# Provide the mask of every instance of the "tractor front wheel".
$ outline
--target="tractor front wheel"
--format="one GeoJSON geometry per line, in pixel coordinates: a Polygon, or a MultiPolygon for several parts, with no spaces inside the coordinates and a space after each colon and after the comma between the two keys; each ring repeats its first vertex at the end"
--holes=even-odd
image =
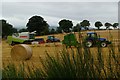
{"type": "Polygon", "coordinates": [[[87,41],[85,44],[86,47],[92,47],[93,43],[91,41],[87,41]]]}
{"type": "Polygon", "coordinates": [[[101,47],[107,47],[107,43],[105,42],[101,42],[100,46],[101,44],[101,47]]]}

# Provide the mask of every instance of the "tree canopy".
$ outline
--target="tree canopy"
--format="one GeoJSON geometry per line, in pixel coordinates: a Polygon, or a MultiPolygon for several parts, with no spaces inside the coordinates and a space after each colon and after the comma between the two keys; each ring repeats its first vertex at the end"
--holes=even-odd
{"type": "MultiPolygon", "coordinates": [[[[31,32],[36,31],[36,34],[39,35],[53,34],[58,33],[66,32],[70,32],[71,28],[72,28],[73,31],[76,32],[80,31],[82,28],[82,27],[87,30],[89,29],[90,23],[88,20],[83,20],[82,22],[78,23],[73,27],[73,25],[72,21],[65,19],[60,20],[58,24],[59,24],[59,27],[56,27],[56,29],[49,29],[49,25],[48,24],[41,16],[35,16],[37,15],[33,16],[29,19],[27,24],[26,25],[27,28],[20,29],[19,32],[27,32],[27,31],[31,32]]],[[[14,25],[12,25],[5,20],[3,19],[4,20],[0,20],[0,24],[2,24],[2,33],[1,32],[0,35],[2,34],[2,38],[3,37],[5,37],[12,34],[12,33],[16,33],[17,31],[17,29],[12,26],[14,25]]],[[[107,28],[108,30],[111,25],[114,29],[118,27],[119,26],[119,22],[118,24],[117,22],[112,25],[111,23],[106,22],[104,25],[106,28],[106,30],[107,28]]],[[[101,26],[103,26],[103,24],[99,21],[96,21],[94,25],[96,27],[97,27],[99,30],[101,26]]]]}
{"type": "Polygon", "coordinates": [[[56,32],[56,31],[53,27],[50,31],[50,34],[55,34],[56,32]]]}
{"type": "Polygon", "coordinates": [[[115,23],[112,25],[114,29],[118,27],[119,25],[119,23],[115,23]]]}
{"type": "Polygon", "coordinates": [[[70,32],[70,27],[71,29],[73,25],[72,21],[64,19],[59,22],[59,27],[65,32],[70,32]]]}
{"type": "Polygon", "coordinates": [[[57,27],[56,30],[57,33],[62,33],[62,28],[61,27],[57,27]]]}
{"type": "Polygon", "coordinates": [[[111,25],[112,27],[112,24],[107,22],[105,24],[106,29],[108,29],[111,25]]]}
{"type": "Polygon", "coordinates": [[[23,28],[18,31],[20,32],[28,32],[28,30],[24,28],[23,28]]]}
{"type": "Polygon", "coordinates": [[[73,31],[76,32],[80,31],[81,29],[81,27],[79,23],[77,24],[75,24],[77,25],[73,27],[73,31]]]}
{"type": "Polygon", "coordinates": [[[80,25],[86,29],[86,30],[90,29],[88,27],[90,26],[90,22],[87,20],[83,20],[81,23],[80,21],[80,25]]]}
{"type": "Polygon", "coordinates": [[[36,32],[37,35],[41,35],[48,34],[49,30],[49,26],[47,22],[40,16],[32,16],[29,20],[26,26],[29,32],[37,31],[36,32]]]}
{"type": "Polygon", "coordinates": [[[103,27],[103,25],[100,21],[96,21],[98,22],[95,22],[95,28],[96,26],[99,30],[102,25],[103,27]]]}
{"type": "Polygon", "coordinates": [[[7,23],[7,21],[3,19],[4,20],[0,20],[0,23],[2,23],[2,37],[5,37],[9,35],[12,35],[12,33],[16,33],[17,31],[17,29],[12,27],[14,26],[10,25],[12,24],[7,23]]]}

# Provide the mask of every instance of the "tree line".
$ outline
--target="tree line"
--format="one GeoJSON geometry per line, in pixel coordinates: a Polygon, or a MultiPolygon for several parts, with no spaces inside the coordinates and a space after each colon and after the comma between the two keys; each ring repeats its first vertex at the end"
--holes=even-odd
{"type": "Polygon", "coordinates": [[[8,21],[4,20],[0,20],[0,24],[2,24],[2,37],[5,37],[9,35],[13,35],[11,34],[14,33],[18,32],[16,28],[15,28],[10,24],[6,22],[8,21]]]}
{"type": "MultiPolygon", "coordinates": [[[[36,35],[44,35],[53,34],[65,32],[67,33],[72,31],[76,32],[82,30],[82,29],[87,30],[89,30],[90,24],[91,23],[87,20],[83,20],[82,22],[78,23],[74,26],[73,27],[73,22],[69,20],[65,19],[60,20],[58,24],[59,24],[59,28],[58,26],[55,30],[54,28],[50,29],[49,27],[50,27],[48,23],[47,24],[47,20],[46,22],[43,17],[35,15],[36,16],[32,16],[28,21],[26,25],[26,28],[20,29],[19,31],[10,24],[6,22],[8,21],[4,20],[0,20],[0,23],[2,23],[2,37],[4,37],[13,34],[11,33],[22,32],[27,32],[25,31],[31,32],[36,31],[36,35]]],[[[99,21],[96,21],[94,25],[99,31],[103,25],[107,28],[105,29],[109,29],[111,25],[114,29],[117,28],[119,24],[118,23],[114,23],[112,24],[108,22],[104,23],[106,24],[101,24],[103,23],[99,21]]]]}

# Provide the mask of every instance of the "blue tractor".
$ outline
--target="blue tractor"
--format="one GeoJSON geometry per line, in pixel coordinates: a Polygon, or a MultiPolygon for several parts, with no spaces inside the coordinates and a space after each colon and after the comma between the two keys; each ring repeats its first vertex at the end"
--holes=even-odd
{"type": "Polygon", "coordinates": [[[99,46],[103,47],[107,47],[108,44],[111,44],[111,42],[104,38],[100,38],[100,36],[98,36],[96,32],[88,32],[86,37],[84,41],[85,46],[87,47],[91,47],[96,45],[99,46]]]}
{"type": "Polygon", "coordinates": [[[48,36],[46,42],[46,43],[59,42],[60,42],[60,39],[56,38],[54,37],[56,36],[48,36]]]}

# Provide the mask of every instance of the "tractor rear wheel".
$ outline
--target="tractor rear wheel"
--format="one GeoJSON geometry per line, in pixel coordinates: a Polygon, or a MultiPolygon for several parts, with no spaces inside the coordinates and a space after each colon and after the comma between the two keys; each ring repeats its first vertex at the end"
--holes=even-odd
{"type": "Polygon", "coordinates": [[[101,44],[101,47],[107,47],[107,43],[105,42],[101,42],[100,46],[101,44]]]}
{"type": "Polygon", "coordinates": [[[92,47],[93,45],[94,44],[90,41],[87,41],[85,44],[86,47],[92,47]]]}

